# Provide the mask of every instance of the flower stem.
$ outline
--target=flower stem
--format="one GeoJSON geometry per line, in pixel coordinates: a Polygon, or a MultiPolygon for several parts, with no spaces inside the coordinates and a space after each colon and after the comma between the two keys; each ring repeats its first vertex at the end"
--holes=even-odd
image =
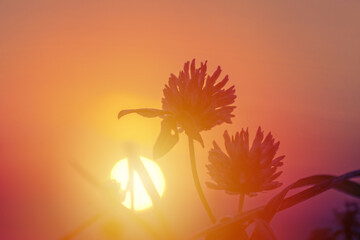
{"type": "Polygon", "coordinates": [[[240,213],[242,212],[243,208],[245,195],[244,193],[240,193],[239,196],[238,211],[240,213]]]}
{"type": "Polygon", "coordinates": [[[197,171],[195,158],[194,143],[193,139],[190,137],[188,138],[189,144],[189,149],[191,165],[193,178],[195,186],[201,201],[208,215],[212,222],[213,223],[217,222],[216,221],[216,219],[213,213],[212,212],[210,207],[205,197],[202,189],[200,184],[199,177],[197,171]]]}

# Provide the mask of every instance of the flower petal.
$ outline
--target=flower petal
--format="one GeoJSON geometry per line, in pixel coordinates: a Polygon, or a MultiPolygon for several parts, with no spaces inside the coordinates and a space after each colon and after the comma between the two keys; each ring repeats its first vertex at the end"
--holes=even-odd
{"type": "Polygon", "coordinates": [[[156,117],[163,116],[167,114],[170,114],[170,112],[158,109],[146,108],[142,108],[138,109],[131,109],[123,110],[118,113],[118,119],[119,119],[125,115],[132,113],[136,113],[144,117],[151,118],[156,117]]]}
{"type": "Polygon", "coordinates": [[[187,61],[184,66],[177,76],[171,74],[168,82],[163,90],[164,96],[162,99],[162,109],[171,112],[179,124],[189,136],[203,144],[199,133],[205,130],[209,130],[215,126],[224,123],[231,123],[231,118],[234,117],[233,112],[235,106],[230,106],[236,98],[234,85],[227,89],[225,87],[228,81],[228,74],[220,82],[216,83],[221,73],[221,69],[219,66],[212,75],[207,75],[207,62],[202,62],[200,67],[196,67],[195,58],[191,62],[187,61]],[[188,125],[195,125],[192,130],[188,125]],[[191,116],[192,120],[187,116],[191,116]]]}
{"type": "Polygon", "coordinates": [[[168,152],[175,146],[179,139],[179,136],[177,128],[175,119],[171,117],[167,117],[162,121],[161,126],[161,130],[159,135],[155,143],[153,150],[153,156],[154,160],[159,158],[163,156],[168,152]]]}

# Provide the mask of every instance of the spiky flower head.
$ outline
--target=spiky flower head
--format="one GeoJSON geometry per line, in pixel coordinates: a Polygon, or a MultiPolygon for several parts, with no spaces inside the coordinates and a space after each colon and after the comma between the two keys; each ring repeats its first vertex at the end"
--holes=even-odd
{"type": "Polygon", "coordinates": [[[256,136],[251,147],[249,145],[249,136],[248,129],[242,129],[240,133],[238,131],[234,136],[230,137],[227,131],[224,132],[224,136],[226,152],[223,152],[214,140],[213,147],[209,152],[209,163],[207,166],[208,172],[215,183],[206,183],[209,188],[224,190],[230,194],[246,194],[250,196],[256,195],[256,193],[274,189],[282,185],[276,179],[280,176],[281,172],[277,172],[277,168],[283,165],[282,159],[286,156],[281,156],[274,158],[281,142],[276,142],[271,133],[264,138],[264,134],[259,126],[256,136]]]}
{"type": "Polygon", "coordinates": [[[224,88],[229,79],[227,74],[222,80],[218,82],[217,81],[221,73],[220,65],[212,75],[207,75],[207,62],[201,63],[198,69],[195,65],[195,59],[193,59],[190,65],[189,61],[185,63],[183,69],[179,72],[178,76],[171,74],[168,82],[163,91],[164,95],[162,99],[162,109],[144,108],[123,110],[119,112],[118,118],[131,113],[136,113],[148,118],[159,117],[163,118],[161,125],[161,131],[154,146],[154,158],[156,159],[166,154],[178,141],[179,132],[184,130],[188,137],[197,141],[204,146],[200,132],[206,130],[210,129],[217,125],[224,123],[231,123],[231,118],[235,116],[232,113],[235,107],[232,105],[236,97],[234,86],[226,89],[224,88]]]}
{"type": "Polygon", "coordinates": [[[216,82],[220,75],[221,71],[220,65],[212,75],[207,75],[207,62],[201,63],[199,68],[195,67],[195,59],[191,61],[191,65],[189,61],[184,64],[183,70],[179,72],[178,77],[171,73],[168,83],[163,90],[164,94],[162,101],[163,110],[169,111],[176,120],[179,126],[184,129],[186,134],[191,136],[195,139],[199,140],[199,131],[208,130],[217,125],[224,123],[231,123],[231,118],[235,116],[231,113],[236,106],[230,106],[236,99],[234,85],[227,89],[223,89],[229,79],[227,74],[218,84],[216,82]]]}

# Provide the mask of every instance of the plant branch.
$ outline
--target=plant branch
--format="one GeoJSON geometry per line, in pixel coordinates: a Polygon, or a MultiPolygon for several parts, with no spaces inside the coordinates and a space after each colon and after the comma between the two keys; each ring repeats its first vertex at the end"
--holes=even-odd
{"type": "Polygon", "coordinates": [[[200,184],[199,177],[197,171],[195,158],[194,143],[193,139],[190,137],[188,138],[189,144],[189,149],[191,165],[193,178],[195,186],[201,201],[210,219],[211,219],[212,223],[216,223],[216,219],[205,197],[202,189],[200,184]]]}

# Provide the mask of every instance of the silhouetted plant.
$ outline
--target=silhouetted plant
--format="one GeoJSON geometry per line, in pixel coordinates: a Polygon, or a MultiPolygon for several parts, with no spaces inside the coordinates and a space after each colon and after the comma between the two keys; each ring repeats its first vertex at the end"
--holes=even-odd
{"type": "Polygon", "coordinates": [[[225,147],[227,154],[222,151],[215,141],[213,142],[214,148],[209,151],[209,163],[207,167],[210,175],[216,184],[208,182],[207,186],[214,189],[224,190],[229,194],[240,194],[238,210],[241,213],[245,195],[252,196],[256,196],[258,192],[268,191],[280,187],[281,183],[274,180],[280,176],[281,172],[276,172],[277,168],[283,165],[282,161],[285,156],[281,156],[274,159],[276,153],[281,142],[275,142],[271,132],[265,137],[259,126],[251,148],[249,145],[249,137],[248,128],[245,132],[243,129],[234,136],[230,137],[227,131],[224,132],[225,147]]]}
{"type": "Polygon", "coordinates": [[[215,126],[224,123],[231,123],[232,113],[235,106],[231,106],[236,97],[234,87],[234,85],[227,89],[223,89],[229,79],[227,74],[217,85],[216,82],[222,72],[220,66],[211,76],[207,74],[207,62],[201,64],[197,69],[195,65],[195,59],[193,59],[190,66],[190,62],[185,63],[182,71],[180,71],[178,77],[171,73],[168,83],[163,90],[164,96],[162,100],[162,110],[145,108],[123,110],[119,112],[118,118],[130,113],[136,113],[146,117],[159,117],[163,118],[161,125],[161,131],[155,143],[153,151],[154,159],[160,158],[170,150],[179,141],[178,133],[184,130],[189,142],[189,149],[193,178],[198,194],[207,213],[214,224],[216,220],[205,197],[201,186],[196,168],[194,145],[193,140],[198,141],[204,148],[204,144],[200,132],[205,130],[209,130],[215,126]]]}
{"type": "MultiPolygon", "coordinates": [[[[254,196],[261,192],[272,190],[280,187],[281,183],[275,180],[282,174],[276,171],[283,163],[284,156],[275,157],[280,143],[275,140],[270,132],[264,139],[264,134],[259,126],[251,148],[249,142],[249,132],[242,130],[231,137],[226,130],[224,136],[226,153],[213,141],[213,147],[209,152],[209,163],[206,167],[213,181],[206,183],[208,187],[219,190],[224,190],[229,194],[239,194],[238,212],[232,217],[225,218],[217,222],[202,190],[196,168],[194,142],[195,140],[205,147],[200,133],[222,123],[231,123],[234,108],[233,104],[236,97],[234,86],[224,89],[228,79],[227,74],[220,82],[216,83],[222,70],[219,66],[211,76],[207,74],[207,62],[201,63],[198,69],[195,65],[195,59],[191,63],[187,61],[177,77],[172,73],[163,91],[162,109],[143,108],[123,110],[118,113],[118,118],[131,113],[136,113],[142,116],[151,118],[158,117],[162,119],[160,132],[154,145],[153,154],[155,159],[162,157],[175,146],[182,131],[188,136],[190,160],[195,186],[202,203],[213,224],[208,228],[194,235],[192,239],[201,238],[208,240],[239,239],[262,240],[277,239],[270,226],[271,221],[277,213],[318,195],[330,189],[335,189],[349,195],[360,198],[360,185],[349,180],[360,176],[360,170],[353,171],[339,176],[325,175],[317,175],[303,178],[289,185],[269,200],[265,205],[243,212],[243,204],[245,195],[254,196]],[[293,195],[287,196],[292,189],[308,188],[293,195]],[[254,223],[254,230],[248,236],[248,227],[254,223]]],[[[353,204],[347,204],[345,213],[336,213],[339,225],[338,229],[334,231],[328,228],[314,230],[310,238],[319,240],[332,239],[343,236],[347,239],[360,239],[359,223],[357,219],[358,206],[353,204]]],[[[126,214],[146,230],[153,239],[177,239],[169,230],[158,208],[160,199],[141,161],[136,161],[136,155],[132,163],[152,201],[164,228],[164,233],[157,232],[139,218],[131,211],[121,208],[121,214],[126,214]]],[[[111,190],[109,195],[109,188],[105,188],[95,180],[81,168],[74,166],[76,170],[92,184],[100,190],[104,192],[106,197],[118,203],[123,195],[111,190]]],[[[90,224],[96,218],[89,220],[90,224]]]]}
{"type": "Polygon", "coordinates": [[[217,85],[216,82],[222,72],[220,66],[211,76],[207,74],[207,62],[201,64],[199,68],[195,68],[195,59],[190,62],[185,63],[182,71],[180,71],[178,77],[171,73],[168,83],[163,90],[164,96],[162,99],[162,109],[155,109],[147,108],[123,110],[119,112],[118,118],[131,113],[136,113],[147,118],[158,117],[163,118],[161,125],[161,131],[154,145],[154,159],[160,158],[170,150],[178,142],[178,133],[184,130],[185,134],[188,135],[189,139],[198,141],[203,147],[204,145],[200,132],[205,130],[209,130],[215,126],[224,123],[232,123],[231,118],[235,116],[231,113],[235,107],[231,105],[236,98],[234,85],[227,89],[223,89],[229,79],[227,74],[217,85]]]}
{"type": "Polygon", "coordinates": [[[334,240],[360,240],[360,233],[359,210],[359,205],[355,202],[345,202],[345,212],[340,212],[335,210],[334,213],[337,225],[332,228],[328,228],[316,229],[312,231],[309,240],[325,240],[329,239],[334,240]]]}
{"type": "MultiPolygon", "coordinates": [[[[290,185],[276,195],[264,206],[242,213],[242,207],[245,195],[253,196],[260,192],[278,188],[281,184],[275,180],[282,173],[275,170],[282,165],[283,155],[274,159],[279,146],[279,142],[275,142],[270,132],[263,141],[263,133],[259,127],[251,149],[249,147],[249,132],[243,130],[231,139],[226,131],[224,135],[227,154],[222,151],[214,141],[214,147],[209,153],[209,162],[207,166],[210,175],[215,183],[207,183],[208,187],[225,190],[228,194],[240,194],[238,214],[234,217],[227,219],[194,236],[194,238],[201,237],[209,239],[277,239],[269,224],[277,212],[293,206],[332,188],[336,189],[360,198],[360,185],[347,179],[360,176],[360,171],[351,172],[337,177],[329,175],[317,175],[301,179],[290,185]],[[290,197],[285,197],[291,189],[315,185],[290,197]],[[245,230],[251,224],[255,224],[254,231],[249,238],[245,230]]],[[[221,72],[220,66],[211,76],[207,76],[207,64],[202,62],[200,68],[195,68],[195,59],[190,63],[186,62],[183,69],[176,78],[172,73],[167,84],[164,89],[164,96],[162,100],[163,109],[151,109],[147,108],[123,110],[119,112],[118,118],[130,113],[136,113],[146,117],[162,117],[160,133],[154,145],[153,155],[155,159],[163,156],[177,143],[179,133],[184,130],[188,137],[190,158],[194,181],[198,194],[207,213],[214,224],[216,220],[202,191],[196,168],[194,146],[193,140],[198,141],[203,147],[203,143],[200,133],[224,122],[231,123],[232,113],[235,106],[231,106],[236,97],[234,87],[223,89],[228,80],[228,75],[220,83],[215,84],[221,72]]]]}

